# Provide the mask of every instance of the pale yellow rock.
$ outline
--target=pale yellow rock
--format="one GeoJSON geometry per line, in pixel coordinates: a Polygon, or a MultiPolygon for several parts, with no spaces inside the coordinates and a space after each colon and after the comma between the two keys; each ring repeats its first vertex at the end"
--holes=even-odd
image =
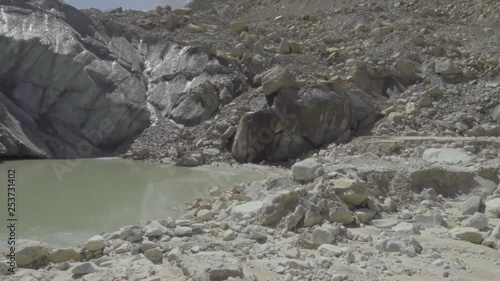
{"type": "Polygon", "coordinates": [[[235,20],[237,21],[232,21],[229,28],[231,32],[239,34],[240,33],[243,31],[248,31],[248,25],[247,21],[239,20],[235,20]]]}

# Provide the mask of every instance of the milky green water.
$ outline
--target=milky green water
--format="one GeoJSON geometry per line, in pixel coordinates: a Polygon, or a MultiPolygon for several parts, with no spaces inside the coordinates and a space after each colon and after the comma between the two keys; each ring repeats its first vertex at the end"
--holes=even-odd
{"type": "Polygon", "coordinates": [[[216,186],[226,188],[235,184],[265,179],[268,175],[263,170],[253,167],[232,168],[226,165],[215,167],[186,168],[157,164],[146,164],[132,161],[118,160],[75,160],[71,161],[31,160],[29,161],[12,161],[0,163],[0,248],[4,248],[7,234],[7,178],[9,169],[16,169],[16,197],[17,239],[28,239],[44,241],[57,246],[66,246],[79,243],[98,233],[117,230],[121,227],[143,220],[179,217],[186,202],[207,194],[211,187],[216,186]]]}

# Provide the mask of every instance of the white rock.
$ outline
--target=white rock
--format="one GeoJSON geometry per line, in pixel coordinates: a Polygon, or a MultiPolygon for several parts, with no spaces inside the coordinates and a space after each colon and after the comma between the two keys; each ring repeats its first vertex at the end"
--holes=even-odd
{"type": "Polygon", "coordinates": [[[147,237],[153,237],[165,235],[168,229],[157,221],[151,221],[150,223],[145,226],[144,227],[144,231],[147,237]]]}
{"type": "Polygon", "coordinates": [[[402,252],[406,249],[406,244],[402,241],[398,239],[394,238],[383,238],[378,240],[375,244],[375,248],[381,252],[402,252]]]}
{"type": "Polygon", "coordinates": [[[453,74],[459,74],[462,72],[459,67],[456,66],[454,62],[450,59],[449,58],[446,58],[442,59],[437,59],[435,62],[435,72],[438,74],[448,75],[453,74]]]}
{"type": "Polygon", "coordinates": [[[431,214],[433,215],[415,215],[412,220],[413,221],[417,224],[421,226],[428,227],[438,227],[443,226],[444,222],[444,220],[441,215],[435,214],[431,214]]]}
{"type": "Polygon", "coordinates": [[[196,216],[196,220],[199,221],[208,221],[212,219],[213,218],[213,214],[210,210],[204,209],[203,209],[199,211],[198,212],[196,216]]]}
{"type": "Polygon", "coordinates": [[[484,214],[477,212],[476,213],[467,219],[462,222],[462,225],[465,227],[471,227],[481,230],[485,229],[488,225],[488,220],[484,214]]]}
{"type": "Polygon", "coordinates": [[[288,249],[285,253],[285,257],[292,259],[299,259],[301,255],[299,250],[296,248],[295,247],[288,249]]]}
{"type": "Polygon", "coordinates": [[[327,257],[338,257],[342,256],[343,252],[344,252],[342,248],[335,245],[327,244],[323,244],[318,248],[320,255],[327,257]]]}
{"type": "Polygon", "coordinates": [[[169,261],[180,260],[183,254],[181,250],[178,248],[174,248],[176,249],[172,249],[167,255],[167,260],[169,261]]]}
{"type": "Polygon", "coordinates": [[[329,244],[335,241],[335,236],[327,229],[321,227],[317,227],[313,232],[312,239],[313,243],[318,244],[316,245],[329,244]]]}
{"type": "Polygon", "coordinates": [[[356,259],[353,253],[351,252],[353,251],[349,251],[347,252],[345,257],[348,264],[350,264],[355,263],[356,259]]]}
{"type": "Polygon", "coordinates": [[[262,87],[263,91],[266,96],[271,95],[277,92],[284,87],[292,87],[296,85],[296,79],[294,75],[290,72],[288,68],[279,66],[277,66],[263,73],[262,78],[262,87]]]}
{"type": "Polygon", "coordinates": [[[471,196],[461,204],[460,209],[462,214],[465,215],[472,215],[476,213],[479,209],[481,205],[482,201],[481,197],[477,196],[471,196]]]}
{"type": "Polygon", "coordinates": [[[398,233],[406,235],[411,235],[420,234],[419,228],[410,223],[406,222],[402,222],[392,228],[392,230],[398,233]]]}
{"type": "Polygon", "coordinates": [[[397,225],[399,221],[397,219],[393,219],[387,218],[389,219],[375,219],[370,222],[376,227],[382,229],[389,229],[397,225]]]}
{"type": "Polygon", "coordinates": [[[206,157],[216,157],[220,155],[220,150],[216,148],[207,148],[203,150],[202,155],[206,157]]]}
{"type": "Polygon", "coordinates": [[[238,237],[237,233],[232,230],[229,229],[224,232],[222,236],[224,241],[230,241],[234,240],[238,237]]]}
{"type": "Polygon", "coordinates": [[[160,248],[159,247],[155,248],[148,250],[143,255],[151,261],[155,263],[161,261],[162,257],[162,252],[160,248]]]}
{"type": "Polygon", "coordinates": [[[481,233],[478,229],[470,227],[458,227],[460,228],[455,228],[450,230],[450,234],[454,237],[462,240],[477,244],[481,244],[483,238],[481,233]]]}
{"type": "Polygon", "coordinates": [[[254,214],[258,212],[264,206],[264,202],[262,201],[251,201],[246,203],[232,207],[231,211],[231,215],[233,216],[240,217],[243,215],[248,214],[254,214]]]}
{"type": "Polygon", "coordinates": [[[475,158],[469,155],[464,151],[459,149],[447,148],[429,148],[423,152],[422,159],[433,162],[440,163],[450,164],[467,163],[471,162],[475,158]]]}
{"type": "Polygon", "coordinates": [[[85,249],[89,250],[90,251],[95,251],[103,249],[105,246],[105,240],[103,236],[99,235],[95,235],[88,240],[85,245],[85,249]]]}
{"type": "Polygon", "coordinates": [[[93,273],[97,271],[97,267],[94,263],[90,262],[86,262],[78,264],[72,268],[71,272],[75,275],[83,275],[93,273]]]}
{"type": "Polygon", "coordinates": [[[408,210],[403,210],[400,214],[401,219],[406,220],[411,220],[413,218],[414,214],[414,213],[408,210]]]}
{"type": "Polygon", "coordinates": [[[119,246],[119,247],[114,250],[115,254],[124,254],[130,252],[132,247],[132,243],[127,241],[126,241],[119,246]]]}
{"type": "Polygon", "coordinates": [[[496,227],[493,230],[491,234],[491,237],[494,239],[500,240],[500,223],[498,223],[496,227]]]}
{"type": "Polygon", "coordinates": [[[366,223],[372,220],[376,214],[375,211],[369,209],[363,208],[361,209],[359,209],[355,210],[355,214],[357,215],[360,222],[361,223],[366,223]]]}
{"type": "Polygon", "coordinates": [[[292,173],[295,181],[302,182],[306,182],[311,181],[322,175],[323,175],[324,171],[321,163],[319,163],[315,158],[309,158],[297,163],[292,166],[292,173]]]}
{"type": "Polygon", "coordinates": [[[178,236],[188,236],[192,234],[192,229],[191,227],[181,226],[177,226],[174,231],[175,235],[178,236]]]}
{"type": "Polygon", "coordinates": [[[143,241],[141,244],[140,248],[142,252],[145,252],[151,249],[158,247],[158,244],[154,242],[150,241],[143,241]]]}
{"type": "Polygon", "coordinates": [[[345,203],[356,206],[362,203],[368,196],[368,189],[366,183],[362,181],[349,179],[338,179],[334,180],[330,180],[333,185],[333,190],[345,203]]]}
{"type": "Polygon", "coordinates": [[[486,202],[485,203],[485,215],[489,218],[499,218],[500,216],[500,198],[495,198],[486,202]]]}

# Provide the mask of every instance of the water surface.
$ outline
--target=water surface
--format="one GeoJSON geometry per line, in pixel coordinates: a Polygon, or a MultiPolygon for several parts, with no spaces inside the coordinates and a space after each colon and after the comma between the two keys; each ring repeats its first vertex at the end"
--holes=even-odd
{"type": "MultiPolygon", "coordinates": [[[[7,224],[7,169],[15,169],[17,189],[16,201],[17,223],[17,238],[45,241],[58,246],[67,246],[81,242],[96,234],[106,231],[114,231],[123,226],[135,223],[142,220],[179,217],[186,202],[205,195],[212,186],[227,188],[234,184],[266,179],[267,173],[254,166],[233,168],[227,165],[193,168],[188,168],[121,160],[96,160],[55,161],[51,160],[7,161],[0,164],[0,184],[1,188],[0,201],[0,219],[1,225],[7,224]]],[[[6,226],[0,230],[0,248],[5,247],[6,226]]]]}

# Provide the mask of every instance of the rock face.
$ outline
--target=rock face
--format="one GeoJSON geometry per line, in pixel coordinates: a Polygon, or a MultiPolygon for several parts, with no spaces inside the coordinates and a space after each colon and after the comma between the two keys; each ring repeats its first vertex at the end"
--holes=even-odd
{"type": "Polygon", "coordinates": [[[138,72],[143,66],[143,59],[128,41],[122,38],[110,37],[100,31],[89,18],[74,8],[55,0],[33,1],[6,1],[0,1],[3,22],[0,28],[0,82],[0,139],[7,151],[1,154],[10,156],[53,157],[87,157],[98,155],[101,151],[120,144],[149,125],[149,113],[146,107],[146,96],[147,86],[138,72]]]}
{"type": "Polygon", "coordinates": [[[286,88],[279,90],[275,98],[272,108],[246,114],[241,119],[232,148],[232,155],[237,161],[250,162],[265,160],[271,160],[278,161],[296,157],[305,152],[322,145],[337,141],[347,141],[353,136],[364,132],[375,123],[375,108],[366,98],[353,92],[348,94],[345,90],[334,86],[318,86],[304,89],[286,88]]]}

